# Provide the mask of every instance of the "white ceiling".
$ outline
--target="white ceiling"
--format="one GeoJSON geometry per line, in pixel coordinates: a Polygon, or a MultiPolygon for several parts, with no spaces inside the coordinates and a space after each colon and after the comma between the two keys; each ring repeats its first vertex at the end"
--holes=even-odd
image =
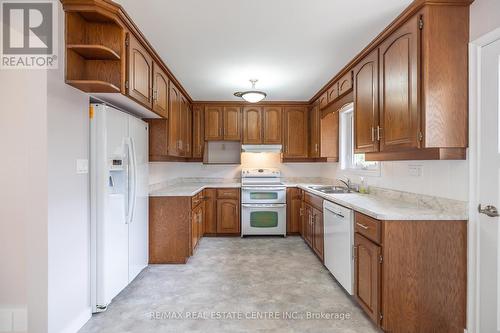
{"type": "Polygon", "coordinates": [[[377,35],[412,1],[410,0],[168,0],[117,0],[125,9],[194,100],[234,100],[233,92],[250,89],[249,79],[258,78],[257,88],[268,92],[267,100],[298,101],[308,100],[377,35]]]}

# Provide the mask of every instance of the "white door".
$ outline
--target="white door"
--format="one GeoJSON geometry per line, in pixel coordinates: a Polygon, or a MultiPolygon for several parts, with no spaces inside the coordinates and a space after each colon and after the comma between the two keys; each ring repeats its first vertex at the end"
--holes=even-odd
{"type": "Polygon", "coordinates": [[[131,188],[130,192],[132,196],[130,202],[132,206],[131,213],[132,214],[129,225],[129,269],[128,276],[130,282],[148,265],[148,209],[149,201],[148,186],[149,182],[148,178],[149,174],[148,169],[149,156],[148,149],[148,125],[143,121],[129,115],[129,133],[132,156],[130,175],[131,188]]]}
{"type": "Polygon", "coordinates": [[[486,211],[479,215],[478,243],[479,257],[478,264],[479,276],[478,280],[479,286],[478,300],[479,308],[479,321],[480,329],[478,333],[485,333],[500,332],[500,287],[499,222],[499,217],[489,216],[485,214],[494,215],[494,208],[487,209],[488,205],[492,207],[500,207],[499,194],[500,182],[500,149],[499,116],[500,110],[499,106],[500,54],[500,40],[482,48],[481,65],[481,94],[480,98],[481,112],[479,117],[478,186],[478,196],[479,202],[486,211]]]}

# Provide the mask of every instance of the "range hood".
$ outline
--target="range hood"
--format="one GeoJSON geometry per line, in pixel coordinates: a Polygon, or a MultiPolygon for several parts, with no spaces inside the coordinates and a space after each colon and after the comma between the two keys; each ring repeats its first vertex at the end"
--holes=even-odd
{"type": "Polygon", "coordinates": [[[282,145],[242,145],[241,147],[241,151],[243,152],[252,153],[281,153],[282,149],[282,145]]]}

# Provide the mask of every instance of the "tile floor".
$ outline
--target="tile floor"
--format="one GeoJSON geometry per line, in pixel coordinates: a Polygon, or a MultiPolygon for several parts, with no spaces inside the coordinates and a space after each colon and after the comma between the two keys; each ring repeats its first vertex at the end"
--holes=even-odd
{"type": "Polygon", "coordinates": [[[121,293],[117,296],[106,312],[95,315],[82,329],[80,333],[102,332],[111,333],[135,332],[139,333],[156,332],[315,332],[369,333],[378,331],[361,310],[346,294],[300,237],[274,238],[206,238],[202,239],[194,255],[186,265],[154,265],[147,268],[121,293]]]}

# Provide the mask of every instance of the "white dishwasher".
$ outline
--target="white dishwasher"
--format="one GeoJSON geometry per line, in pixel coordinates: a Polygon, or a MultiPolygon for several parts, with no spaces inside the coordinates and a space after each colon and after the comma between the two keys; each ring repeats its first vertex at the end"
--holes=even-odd
{"type": "Polygon", "coordinates": [[[349,294],[353,294],[353,277],[354,271],[353,252],[353,241],[354,237],[353,224],[353,214],[352,210],[325,200],[323,201],[324,225],[324,264],[336,279],[344,288],[349,294]]]}

